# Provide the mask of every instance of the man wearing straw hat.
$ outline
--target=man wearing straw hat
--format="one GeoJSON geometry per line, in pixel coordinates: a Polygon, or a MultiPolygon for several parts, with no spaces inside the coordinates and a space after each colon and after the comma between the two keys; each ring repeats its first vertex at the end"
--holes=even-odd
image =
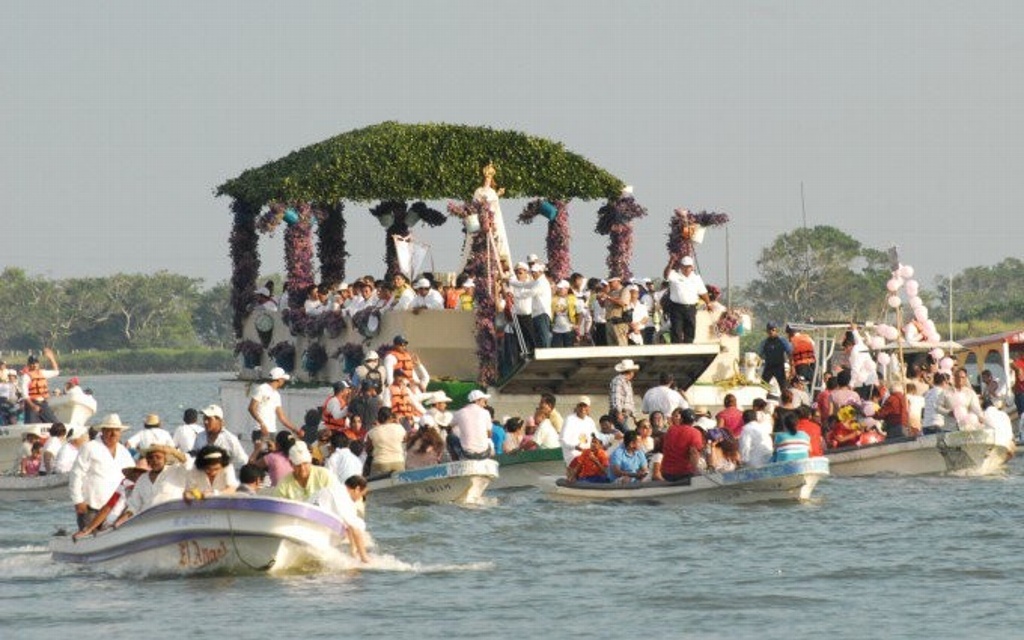
{"type": "Polygon", "coordinates": [[[632,381],[640,367],[630,359],[624,359],[613,367],[618,374],[611,379],[609,396],[610,412],[618,428],[625,430],[629,428],[630,421],[634,420],[635,410],[635,403],[632,381]]]}
{"type": "Polygon", "coordinates": [[[97,427],[101,434],[99,438],[88,442],[81,448],[69,475],[69,483],[71,499],[74,504],[80,531],[87,527],[117,489],[123,478],[122,469],[136,466],[128,450],[119,441],[122,433],[126,427],[121,421],[117,413],[107,415],[97,427]]]}

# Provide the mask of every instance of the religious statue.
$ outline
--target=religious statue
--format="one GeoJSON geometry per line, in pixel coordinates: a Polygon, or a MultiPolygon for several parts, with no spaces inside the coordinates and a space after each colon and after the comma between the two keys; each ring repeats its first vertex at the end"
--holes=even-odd
{"type": "MultiPolygon", "coordinates": [[[[473,194],[473,200],[479,203],[486,204],[493,217],[494,239],[498,262],[505,264],[511,264],[511,257],[506,229],[503,220],[499,199],[506,191],[502,188],[496,188],[495,176],[497,169],[491,161],[482,169],[483,183],[473,194]]],[[[460,270],[465,268],[471,252],[472,237],[467,234],[462,254],[462,263],[460,270]]]]}

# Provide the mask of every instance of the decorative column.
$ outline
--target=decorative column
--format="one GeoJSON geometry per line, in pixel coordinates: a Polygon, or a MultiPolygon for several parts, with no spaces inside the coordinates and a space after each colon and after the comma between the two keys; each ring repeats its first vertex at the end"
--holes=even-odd
{"type": "Polygon", "coordinates": [[[471,252],[464,270],[475,280],[474,303],[476,322],[475,333],[479,366],[478,382],[484,386],[495,384],[498,378],[498,343],[495,322],[496,311],[495,291],[498,263],[499,258],[490,248],[488,240],[494,229],[493,215],[485,203],[471,201],[458,205],[450,202],[448,211],[464,220],[469,214],[478,216],[480,228],[471,237],[471,252]]]}
{"type": "Polygon", "coordinates": [[[344,208],[344,203],[340,201],[335,204],[327,207],[320,213],[319,218],[317,253],[321,270],[321,279],[327,284],[334,285],[345,281],[346,259],[350,255],[346,250],[344,208]]]}
{"type": "Polygon", "coordinates": [[[609,271],[609,277],[619,276],[626,281],[633,276],[630,267],[633,249],[633,235],[632,220],[647,215],[647,210],[636,202],[633,196],[631,187],[626,186],[619,197],[609,201],[598,210],[598,222],[596,228],[597,233],[609,236],[608,254],[606,261],[609,271]]]}
{"type": "Polygon", "coordinates": [[[244,319],[252,300],[261,263],[258,252],[258,236],[256,228],[256,220],[260,207],[235,199],[230,206],[234,216],[233,225],[229,240],[229,252],[232,263],[231,290],[231,302],[233,313],[233,326],[236,338],[241,338],[244,319]]]}
{"type": "Polygon", "coordinates": [[[312,268],[313,249],[312,230],[310,208],[308,204],[301,204],[299,208],[297,220],[286,227],[285,234],[286,287],[288,292],[289,307],[293,309],[303,308],[306,297],[306,291],[310,285],[314,283],[312,268]]]}
{"type": "Polygon", "coordinates": [[[548,220],[546,240],[547,262],[547,271],[556,280],[567,279],[571,271],[569,248],[569,241],[571,236],[568,218],[567,201],[536,199],[527,204],[517,218],[517,222],[521,224],[531,224],[536,217],[541,216],[548,220]]]}

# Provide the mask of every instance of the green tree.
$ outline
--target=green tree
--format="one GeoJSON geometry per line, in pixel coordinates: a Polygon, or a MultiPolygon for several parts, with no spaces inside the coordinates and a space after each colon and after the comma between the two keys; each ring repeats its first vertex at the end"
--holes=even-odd
{"type": "Polygon", "coordinates": [[[198,298],[193,316],[193,327],[198,340],[205,346],[220,348],[227,348],[234,345],[234,335],[232,323],[233,314],[230,304],[230,283],[226,280],[200,293],[198,298]]]}
{"type": "Polygon", "coordinates": [[[884,309],[885,283],[890,274],[887,255],[882,251],[864,247],[856,240],[839,229],[829,226],[817,226],[812,228],[801,228],[777,237],[772,244],[764,248],[757,262],[760,277],[741,290],[741,298],[751,306],[757,317],[779,321],[843,321],[871,318],[884,309]]]}
{"type": "Polygon", "coordinates": [[[198,344],[192,324],[192,314],[199,296],[198,287],[202,280],[160,271],[153,275],[131,274],[117,274],[107,279],[104,295],[109,306],[109,318],[112,325],[117,327],[125,347],[136,348],[162,346],[169,347],[181,347],[194,346],[198,344]]]}
{"type": "MultiPolygon", "coordinates": [[[[1015,258],[1007,258],[993,266],[970,267],[953,276],[952,288],[953,316],[956,322],[995,321],[1019,323],[1024,314],[1024,262],[1015,258]]],[[[950,280],[939,276],[935,281],[937,293],[943,309],[948,309],[950,305],[950,280]]]]}

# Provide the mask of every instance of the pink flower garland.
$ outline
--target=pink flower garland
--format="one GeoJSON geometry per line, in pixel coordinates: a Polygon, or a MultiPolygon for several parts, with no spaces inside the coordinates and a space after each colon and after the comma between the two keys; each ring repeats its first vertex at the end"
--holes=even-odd
{"type": "Polygon", "coordinates": [[[598,210],[598,222],[596,228],[597,233],[609,236],[608,255],[606,261],[609,271],[609,276],[617,276],[628,280],[632,275],[629,265],[631,261],[633,249],[633,236],[632,221],[637,218],[647,216],[647,210],[636,202],[632,195],[625,194],[610,201],[598,210]]]}
{"type": "Polygon", "coordinates": [[[695,256],[694,244],[691,238],[692,230],[694,225],[707,227],[725,225],[729,220],[728,214],[703,211],[697,214],[682,208],[677,208],[671,218],[668,240],[666,244],[673,268],[678,268],[679,263],[684,256],[695,256]]]}
{"type": "Polygon", "coordinates": [[[237,200],[232,202],[231,207],[234,214],[234,221],[229,240],[229,253],[232,263],[231,290],[231,304],[233,311],[233,326],[236,337],[241,338],[244,318],[247,314],[253,294],[261,263],[258,251],[258,235],[256,231],[256,218],[260,208],[250,206],[243,202],[237,200]]]}
{"type": "MultiPolygon", "coordinates": [[[[299,221],[287,227],[285,234],[285,256],[287,276],[286,286],[288,291],[289,306],[293,308],[300,308],[304,304],[307,290],[314,282],[312,268],[313,247],[312,230],[308,215],[304,215],[306,211],[300,211],[300,217],[299,221]]],[[[308,210],[307,204],[303,208],[308,210]]]]}
{"type": "Polygon", "coordinates": [[[493,216],[489,209],[481,203],[472,201],[463,203],[449,203],[448,208],[450,214],[464,219],[467,215],[477,214],[481,229],[473,235],[470,255],[465,270],[475,280],[474,297],[474,304],[476,315],[476,329],[475,333],[479,366],[478,382],[484,386],[494,384],[498,379],[497,360],[497,332],[494,321],[496,308],[492,293],[494,284],[493,271],[497,265],[488,263],[488,237],[493,229],[493,216]]]}
{"type": "MultiPolygon", "coordinates": [[[[570,242],[571,234],[568,218],[567,201],[550,201],[557,209],[557,213],[554,219],[548,221],[546,240],[547,260],[547,271],[557,280],[568,278],[571,270],[570,242]]],[[[517,218],[517,224],[530,224],[538,216],[542,216],[541,207],[544,201],[540,199],[536,199],[529,202],[517,218]]]]}

